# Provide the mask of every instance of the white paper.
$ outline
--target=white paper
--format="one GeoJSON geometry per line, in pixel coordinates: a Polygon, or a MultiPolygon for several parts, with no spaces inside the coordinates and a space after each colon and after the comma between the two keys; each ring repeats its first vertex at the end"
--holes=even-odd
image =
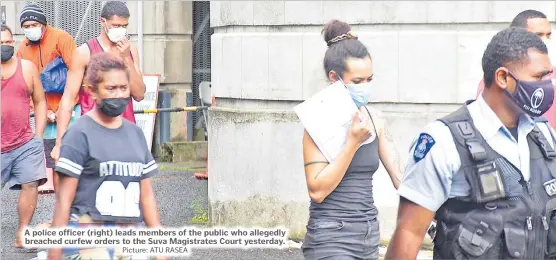
{"type": "MultiPolygon", "coordinates": [[[[327,87],[302,103],[294,107],[294,111],[317,146],[329,162],[332,162],[342,150],[347,140],[348,131],[351,126],[351,120],[353,116],[358,110],[350,95],[344,85],[339,80],[337,82],[327,87]]],[[[375,134],[365,141],[361,145],[371,142],[375,138],[375,134]]],[[[360,115],[360,120],[367,117],[360,115]]]]}
{"type": "MultiPolygon", "coordinates": [[[[160,75],[143,75],[143,81],[146,89],[143,100],[139,102],[133,100],[133,106],[134,110],[156,109],[158,100],[159,80],[160,75]]],[[[135,114],[135,118],[136,124],[143,132],[148,145],[148,149],[151,150],[153,142],[153,136],[156,117],[156,113],[145,113],[141,114],[135,114]]]]}

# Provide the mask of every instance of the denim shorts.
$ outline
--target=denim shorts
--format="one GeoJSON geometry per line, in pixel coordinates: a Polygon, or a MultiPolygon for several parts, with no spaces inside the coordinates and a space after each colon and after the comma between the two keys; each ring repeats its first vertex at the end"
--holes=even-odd
{"type": "Polygon", "coordinates": [[[365,259],[379,259],[379,253],[380,235],[378,218],[371,219],[373,220],[355,222],[325,219],[310,219],[307,226],[307,232],[303,244],[301,248],[306,260],[315,260],[328,259],[332,260],[365,259]]]}
{"type": "MultiPolygon", "coordinates": [[[[126,254],[122,253],[121,248],[64,248],[62,260],[94,260],[98,259],[107,260],[124,260],[146,260],[149,258],[146,256],[141,256],[126,254]]],[[[78,227],[83,228],[88,226],[93,222],[89,215],[83,215],[71,214],[70,219],[68,225],[69,228],[76,228],[78,227]]],[[[94,222],[94,225],[98,226],[111,227],[115,227],[117,223],[111,222],[105,222],[101,223],[97,222],[94,222]]],[[[142,223],[138,223],[136,227],[141,227],[142,223]]]]}

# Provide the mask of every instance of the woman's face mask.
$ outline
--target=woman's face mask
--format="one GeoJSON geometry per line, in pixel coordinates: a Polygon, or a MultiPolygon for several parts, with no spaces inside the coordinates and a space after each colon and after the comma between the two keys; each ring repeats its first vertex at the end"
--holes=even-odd
{"type": "Polygon", "coordinates": [[[126,108],[129,103],[130,98],[105,98],[100,101],[99,107],[100,111],[104,114],[111,117],[115,117],[119,116],[124,112],[126,108]]]}
{"type": "Polygon", "coordinates": [[[369,102],[372,92],[372,88],[371,83],[370,81],[365,83],[353,84],[347,84],[338,76],[339,80],[343,82],[357,107],[359,108],[365,105],[369,102]]]}
{"type": "Polygon", "coordinates": [[[553,104],[554,96],[554,87],[551,79],[539,81],[524,81],[518,80],[510,71],[509,75],[516,81],[516,87],[513,93],[511,93],[505,88],[505,92],[521,109],[525,113],[532,117],[537,117],[542,115],[548,111],[553,104]]]}
{"type": "Polygon", "coordinates": [[[91,87],[90,91],[91,91],[96,101],[96,105],[101,112],[107,116],[114,117],[120,116],[126,109],[130,102],[130,97],[129,80],[124,70],[111,70],[103,74],[103,82],[96,88],[91,87]]]}

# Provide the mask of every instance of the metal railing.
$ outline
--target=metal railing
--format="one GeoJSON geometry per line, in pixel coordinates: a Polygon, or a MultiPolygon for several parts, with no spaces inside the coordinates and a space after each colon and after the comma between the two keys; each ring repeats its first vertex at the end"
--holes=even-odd
{"type": "MultiPolygon", "coordinates": [[[[148,109],[140,110],[134,110],[134,114],[147,114],[156,113],[177,112],[192,112],[206,110],[208,109],[208,106],[194,106],[190,107],[185,107],[165,108],[148,109]]],[[[30,117],[34,117],[34,113],[30,113],[30,117]]]]}

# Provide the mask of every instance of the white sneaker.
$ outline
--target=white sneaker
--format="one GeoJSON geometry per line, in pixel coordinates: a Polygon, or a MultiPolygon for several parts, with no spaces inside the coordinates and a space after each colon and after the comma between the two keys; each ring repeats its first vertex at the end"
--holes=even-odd
{"type": "Polygon", "coordinates": [[[37,257],[30,259],[31,260],[46,260],[48,255],[47,251],[40,251],[37,253],[37,257]]]}

